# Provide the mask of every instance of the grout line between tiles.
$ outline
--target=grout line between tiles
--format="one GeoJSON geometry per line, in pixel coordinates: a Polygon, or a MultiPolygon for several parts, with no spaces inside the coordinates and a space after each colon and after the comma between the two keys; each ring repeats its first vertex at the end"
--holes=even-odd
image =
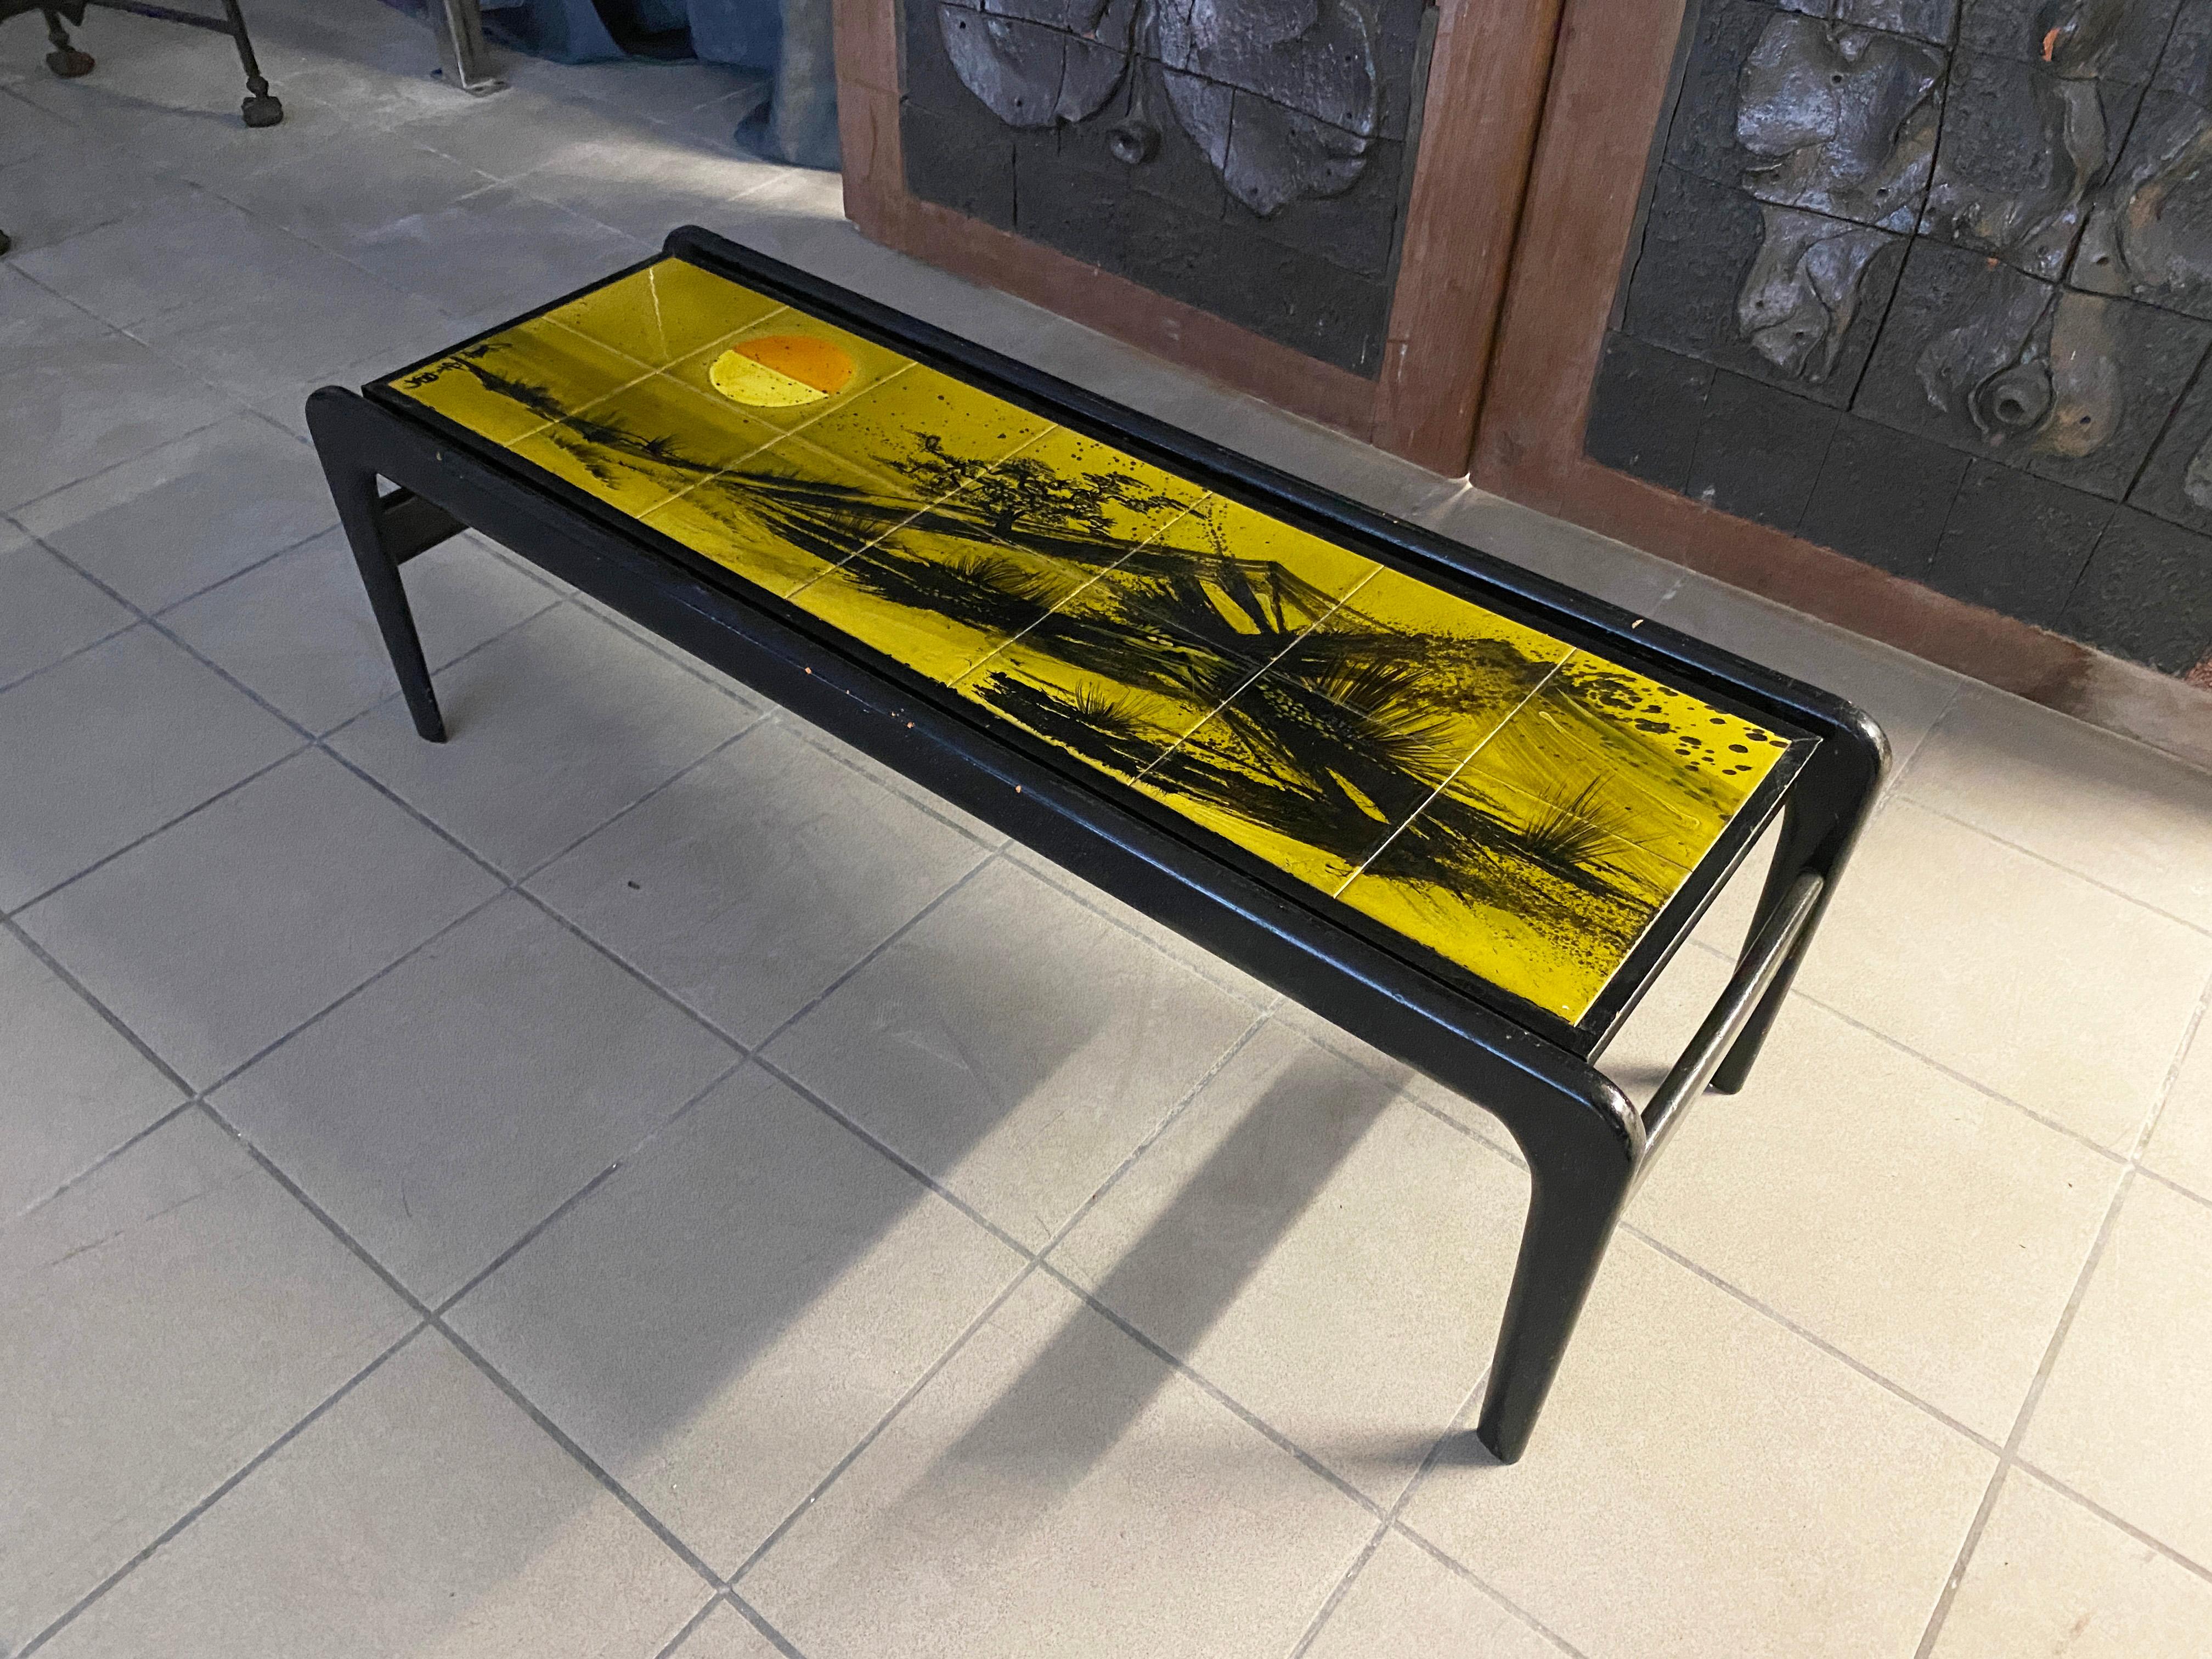
{"type": "Polygon", "coordinates": [[[253,1455],[125,1562],[106,1577],[57,1619],[36,1633],[15,1655],[14,1659],[27,1659],[161,1548],[332,1408],[395,1354],[428,1328],[426,1323],[418,1322],[269,1444],[253,1455]]]}
{"type": "Polygon", "coordinates": [[[724,1594],[719,1591],[708,1596],[705,1601],[683,1625],[670,1639],[656,1650],[653,1659],[672,1659],[692,1633],[708,1619],[716,1607],[724,1601],[724,1594]]]}
{"type": "Polygon", "coordinates": [[[2022,1458],[2014,1460],[2013,1472],[2028,1476],[2087,1510],[2207,1583],[2212,1583],[2212,1565],[2200,1563],[2140,1528],[2032,1462],[2022,1458]]]}
{"type": "Polygon", "coordinates": [[[787,1659],[807,1659],[799,1649],[779,1630],[749,1601],[732,1588],[724,1591],[729,1605],[750,1623],[760,1635],[787,1659]]]}
{"type": "Polygon", "coordinates": [[[2212,980],[2201,990],[2194,1018],[2169,1065],[2159,1097],[2135,1137],[2111,1200],[2000,1454],[1999,1462],[1937,1599],[1915,1654],[1915,1659],[1929,1659],[1984,1534],[2008,1470],[2024,1465],[2020,1450],[2047,1384],[2109,1243],[2139,1169],[2141,1158],[2171,1097],[2187,1053],[2197,1032],[2206,1026],[2208,1009],[2212,1009],[2212,980]]]}

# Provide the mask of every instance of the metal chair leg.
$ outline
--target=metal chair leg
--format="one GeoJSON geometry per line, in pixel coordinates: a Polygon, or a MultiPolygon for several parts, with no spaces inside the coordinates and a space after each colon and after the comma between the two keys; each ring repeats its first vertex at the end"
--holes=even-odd
{"type": "Polygon", "coordinates": [[[270,90],[269,84],[258,68],[238,0],[222,0],[226,16],[246,76],[248,92],[240,107],[243,124],[251,128],[263,128],[280,124],[283,112],[281,102],[270,90]]]}
{"type": "Polygon", "coordinates": [[[1530,1206],[1475,1435],[1502,1463],[1516,1462],[1525,1449],[1633,1182],[1638,1160],[1636,1149],[1609,1136],[1591,1119],[1588,1133],[1567,1136],[1548,1149],[1522,1146],[1529,1156],[1532,1180],[1530,1206]]]}
{"type": "Polygon", "coordinates": [[[76,78],[89,73],[95,66],[95,58],[75,46],[58,12],[52,8],[41,8],[52,50],[47,54],[45,61],[51,72],[61,78],[76,78]]]}
{"type": "Polygon", "coordinates": [[[319,441],[317,447],[336,505],[402,691],[419,735],[427,741],[445,742],[447,735],[398,565],[382,532],[382,510],[375,473],[335,458],[332,445],[319,441]]]}

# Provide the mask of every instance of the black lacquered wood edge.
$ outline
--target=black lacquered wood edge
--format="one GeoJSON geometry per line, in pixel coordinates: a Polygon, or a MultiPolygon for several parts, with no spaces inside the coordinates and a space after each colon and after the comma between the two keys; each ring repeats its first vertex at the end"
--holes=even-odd
{"type": "MultiPolygon", "coordinates": [[[[1746,856],[1801,768],[1823,761],[1880,776],[1887,747],[1870,720],[1840,699],[1390,515],[1310,484],[706,231],[686,226],[671,234],[663,252],[428,356],[364,388],[369,398],[498,470],[516,475],[616,535],[656,553],[727,598],[772,614],[784,625],[1037,763],[1066,772],[1066,758],[1007,721],[988,721],[954,693],[735,576],[732,572],[390,387],[474,344],[672,257],[686,259],[1183,477],[1620,665],[1696,693],[1714,705],[1791,739],[1793,744],[1646,928],[1580,1019],[1571,1022],[1317,890],[1285,898],[1336,930],[1360,936],[1455,991],[1502,1012],[1575,1054],[1600,1051],[1746,856]]],[[[1069,786],[1084,788],[1279,893],[1280,874],[1248,852],[1103,773],[1069,786]]]]}

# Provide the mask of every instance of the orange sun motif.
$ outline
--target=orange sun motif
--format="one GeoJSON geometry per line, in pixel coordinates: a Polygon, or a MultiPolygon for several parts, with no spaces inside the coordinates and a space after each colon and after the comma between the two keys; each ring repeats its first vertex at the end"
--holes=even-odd
{"type": "Polygon", "coordinates": [[[813,403],[841,392],[852,378],[856,367],[849,353],[832,341],[806,335],[773,335],[745,340],[721,354],[710,368],[711,383],[724,395],[743,404],[757,407],[791,407],[813,403]]]}

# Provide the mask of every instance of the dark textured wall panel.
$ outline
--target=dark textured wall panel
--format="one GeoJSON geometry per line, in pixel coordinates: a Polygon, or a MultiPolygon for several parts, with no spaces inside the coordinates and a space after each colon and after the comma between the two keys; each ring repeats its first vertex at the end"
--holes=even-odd
{"type": "Polygon", "coordinates": [[[1644,228],[1593,392],[1585,442],[1593,459],[1925,584],[2178,673],[2212,655],[2212,0],[1707,0],[1691,7],[1680,90],[1659,130],[1644,228]],[[1714,366],[1710,382],[1683,372],[1686,359],[1714,366]]]}

